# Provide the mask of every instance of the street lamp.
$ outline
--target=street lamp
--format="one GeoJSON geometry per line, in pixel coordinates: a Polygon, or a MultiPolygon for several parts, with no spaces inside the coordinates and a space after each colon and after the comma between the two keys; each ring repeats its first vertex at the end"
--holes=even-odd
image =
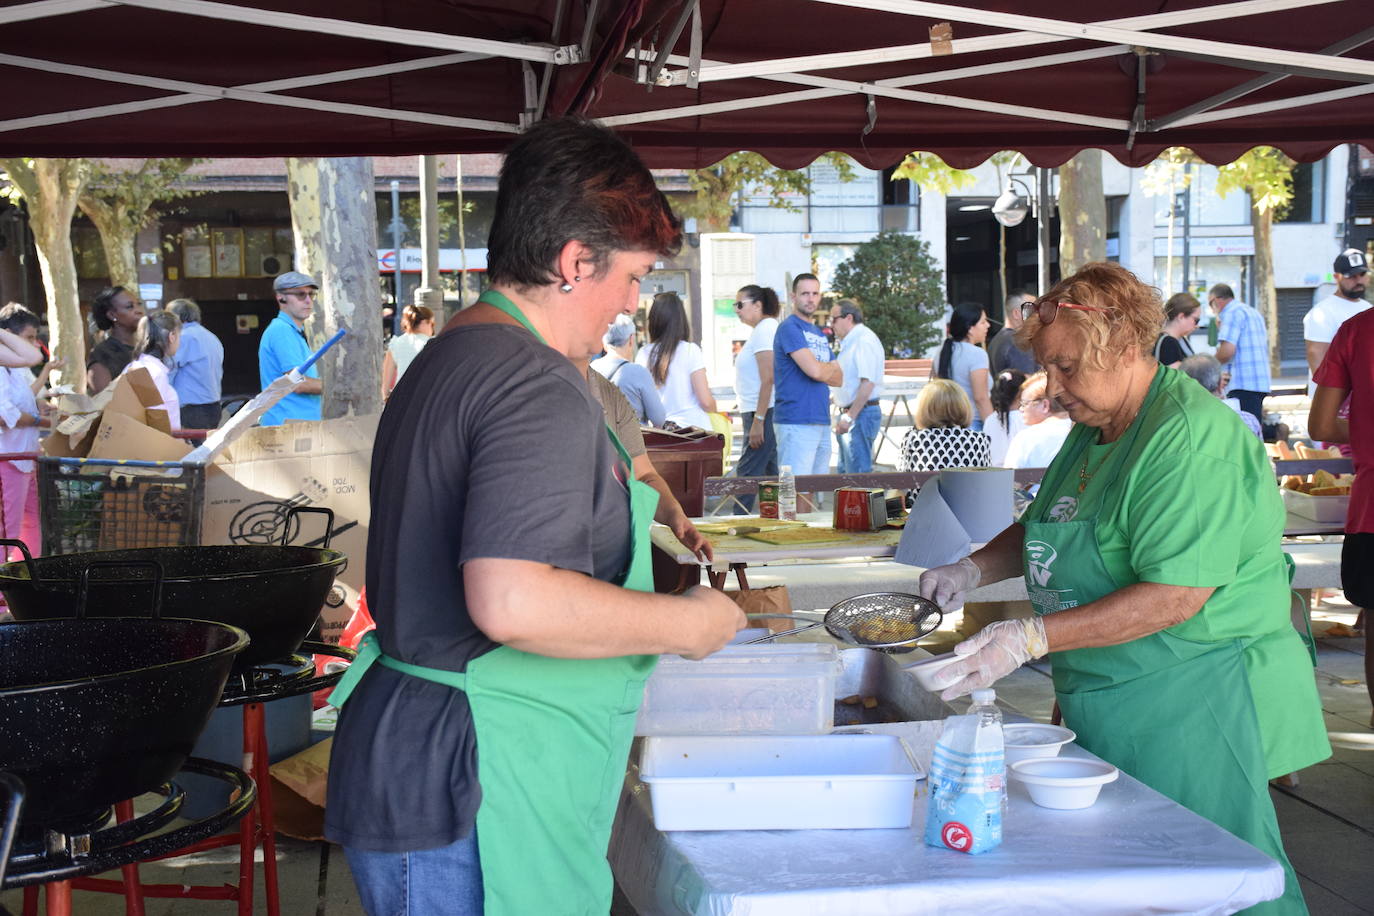
{"type": "Polygon", "coordinates": [[[1037,294],[1042,295],[1049,289],[1050,216],[1053,205],[1050,190],[1050,170],[1043,168],[1031,168],[1027,177],[1034,175],[1036,182],[1036,193],[1032,196],[1027,186],[1018,176],[1010,175],[1005,189],[992,206],[993,217],[1003,226],[1010,228],[1022,223],[1028,212],[1037,219],[1038,278],[1037,294]],[[1016,188],[1020,188],[1022,193],[1018,194],[1016,188]]]}

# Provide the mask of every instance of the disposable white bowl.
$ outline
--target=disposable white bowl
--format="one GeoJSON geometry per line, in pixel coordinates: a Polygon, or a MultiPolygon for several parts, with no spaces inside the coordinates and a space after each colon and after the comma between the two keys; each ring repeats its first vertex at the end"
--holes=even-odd
{"type": "Polygon", "coordinates": [[[1014,723],[1003,725],[1005,760],[1008,765],[1024,759],[1057,757],[1064,745],[1075,740],[1076,735],[1072,730],[1058,726],[1040,723],[1014,723]]]}
{"type": "Polygon", "coordinates": [[[1081,758],[1042,757],[1021,760],[1009,766],[1014,777],[1026,785],[1033,801],[1039,806],[1054,809],[1080,809],[1092,806],[1096,801],[1102,786],[1117,779],[1120,773],[1114,765],[1098,760],[1081,758]]]}
{"type": "Polygon", "coordinates": [[[933,679],[935,674],[948,665],[965,657],[949,653],[920,661],[903,667],[907,670],[912,672],[921,686],[928,691],[937,692],[942,689],[935,686],[933,679]]]}

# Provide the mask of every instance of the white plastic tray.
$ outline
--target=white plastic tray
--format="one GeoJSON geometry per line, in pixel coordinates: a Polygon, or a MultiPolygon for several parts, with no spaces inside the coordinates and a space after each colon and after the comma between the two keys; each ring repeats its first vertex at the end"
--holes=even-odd
{"type": "Polygon", "coordinates": [[[917,776],[898,739],[892,735],[835,735],[780,737],[733,736],[723,737],[656,737],[643,741],[640,780],[649,786],[655,825],[659,831],[903,828],[911,826],[917,776]]]}
{"type": "Polygon", "coordinates": [[[838,649],[828,644],[766,645],[730,646],[701,661],[689,661],[676,656],[664,656],[647,683],[636,727],[636,735],[715,735],[746,734],[798,735],[827,733],[833,728],[835,689],[840,670],[838,649]]]}
{"type": "Polygon", "coordinates": [[[1286,508],[1295,514],[1313,521],[1327,523],[1342,522],[1346,520],[1350,497],[1346,495],[1314,496],[1290,489],[1282,489],[1286,508]]]}

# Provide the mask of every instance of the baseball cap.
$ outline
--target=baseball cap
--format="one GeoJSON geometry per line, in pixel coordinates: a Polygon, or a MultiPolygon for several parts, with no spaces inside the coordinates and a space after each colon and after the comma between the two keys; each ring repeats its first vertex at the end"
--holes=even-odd
{"type": "Polygon", "coordinates": [[[1368,272],[1367,260],[1363,252],[1357,249],[1351,248],[1344,251],[1336,257],[1333,267],[1335,273],[1348,275],[1368,272]]]}
{"type": "Polygon", "coordinates": [[[273,286],[275,292],[304,287],[320,288],[318,282],[306,274],[296,271],[289,271],[276,277],[273,286]]]}

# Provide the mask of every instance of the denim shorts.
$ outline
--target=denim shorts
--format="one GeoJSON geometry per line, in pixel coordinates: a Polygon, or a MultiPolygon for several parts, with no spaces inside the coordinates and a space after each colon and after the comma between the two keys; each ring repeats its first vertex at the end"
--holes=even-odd
{"type": "Polygon", "coordinates": [[[831,454],[831,428],[829,424],[778,424],[774,425],[777,444],[777,458],[779,467],[786,465],[790,466],[795,476],[822,474],[828,473],[831,454]]]}

